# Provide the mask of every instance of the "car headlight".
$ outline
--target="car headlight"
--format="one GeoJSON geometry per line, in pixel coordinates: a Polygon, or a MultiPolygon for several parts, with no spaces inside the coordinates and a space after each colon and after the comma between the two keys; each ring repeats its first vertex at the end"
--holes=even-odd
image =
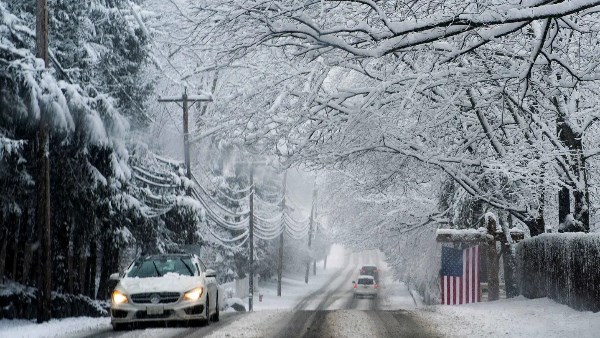
{"type": "Polygon", "coordinates": [[[184,298],[187,300],[195,301],[199,299],[202,295],[203,291],[204,290],[200,287],[194,289],[189,291],[184,294],[184,298]]]}
{"type": "Polygon", "coordinates": [[[128,301],[128,299],[126,295],[120,291],[118,290],[114,290],[112,294],[112,300],[114,304],[118,304],[127,303],[128,301]]]}

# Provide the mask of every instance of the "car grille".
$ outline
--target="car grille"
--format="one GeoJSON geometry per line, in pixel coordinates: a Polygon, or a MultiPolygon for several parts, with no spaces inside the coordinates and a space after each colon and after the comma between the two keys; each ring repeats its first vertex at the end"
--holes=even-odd
{"type": "Polygon", "coordinates": [[[158,292],[154,293],[144,293],[132,294],[131,297],[133,303],[148,304],[152,303],[152,299],[154,295],[158,295],[160,299],[158,303],[162,304],[173,303],[178,301],[180,297],[180,293],[174,292],[158,292]]]}

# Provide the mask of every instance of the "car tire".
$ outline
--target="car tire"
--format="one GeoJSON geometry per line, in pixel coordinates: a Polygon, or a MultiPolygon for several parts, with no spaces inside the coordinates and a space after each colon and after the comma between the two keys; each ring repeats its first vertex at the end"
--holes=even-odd
{"type": "Polygon", "coordinates": [[[213,314],[212,319],[213,322],[218,322],[220,319],[220,311],[218,298],[218,294],[217,292],[216,298],[217,298],[215,306],[215,314],[213,314]]]}
{"type": "Polygon", "coordinates": [[[128,327],[126,323],[113,323],[112,326],[114,331],[122,331],[127,329],[128,327]]]}
{"type": "Polygon", "coordinates": [[[209,311],[210,304],[208,296],[207,296],[206,300],[205,313],[206,320],[204,322],[204,326],[208,326],[210,323],[210,309],[209,311]]]}

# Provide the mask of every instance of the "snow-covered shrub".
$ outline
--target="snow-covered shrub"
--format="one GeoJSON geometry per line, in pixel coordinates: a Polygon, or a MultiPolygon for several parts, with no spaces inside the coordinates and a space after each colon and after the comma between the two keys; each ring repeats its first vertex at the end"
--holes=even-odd
{"type": "Polygon", "coordinates": [[[600,311],[600,234],[570,233],[566,234],[544,234],[522,241],[517,247],[518,276],[521,292],[524,296],[530,298],[549,297],[559,302],[579,310],[600,311]]]}
{"type": "MultiPolygon", "coordinates": [[[[36,289],[17,283],[9,282],[0,286],[0,319],[6,318],[11,319],[19,318],[32,319],[36,318],[37,310],[36,289]]],[[[52,295],[51,305],[53,318],[63,318],[75,316],[102,317],[108,315],[108,310],[109,304],[104,301],[97,301],[83,295],[75,295],[53,292],[52,295]]]]}

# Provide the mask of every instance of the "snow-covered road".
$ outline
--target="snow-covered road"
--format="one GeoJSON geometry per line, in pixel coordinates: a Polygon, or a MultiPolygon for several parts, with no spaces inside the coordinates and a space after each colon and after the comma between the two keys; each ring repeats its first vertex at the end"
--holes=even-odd
{"type": "Polygon", "coordinates": [[[445,337],[453,338],[472,337],[499,337],[555,338],[575,335],[580,338],[597,337],[600,330],[600,313],[579,312],[546,298],[532,300],[521,297],[493,302],[455,306],[418,306],[403,283],[393,281],[381,254],[374,251],[344,255],[346,259],[339,259],[336,267],[320,270],[306,285],[302,276],[287,276],[284,280],[284,297],[277,297],[272,281],[263,283],[260,290],[264,295],[263,302],[255,303],[255,311],[251,313],[222,313],[220,322],[211,324],[207,327],[145,327],[122,332],[112,332],[109,318],[72,318],[52,321],[39,325],[26,321],[0,321],[0,338],[31,337],[249,337],[445,337]],[[357,278],[359,267],[365,264],[375,264],[382,270],[380,291],[378,299],[353,299],[351,281],[357,278]]]}
{"type": "Polygon", "coordinates": [[[407,289],[399,284],[389,287],[393,283],[379,252],[373,251],[351,254],[342,268],[338,270],[319,288],[302,298],[292,309],[285,311],[264,311],[251,313],[233,324],[211,332],[210,337],[400,337],[434,337],[439,335],[431,332],[414,314],[401,309],[415,309],[415,304],[407,289]],[[353,298],[352,280],[356,279],[360,266],[373,263],[382,269],[381,276],[382,281],[379,297],[374,299],[357,299],[353,298]]]}
{"type": "Polygon", "coordinates": [[[98,338],[119,337],[279,337],[358,337],[362,336],[377,337],[390,337],[405,336],[426,337],[433,336],[409,313],[398,309],[414,309],[414,301],[406,288],[388,288],[388,283],[392,283],[390,276],[379,252],[374,251],[349,254],[337,268],[324,272],[312,279],[308,287],[303,286],[294,292],[301,292],[302,288],[308,290],[292,304],[286,300],[282,300],[286,307],[275,309],[261,309],[261,304],[257,304],[258,311],[251,313],[222,313],[220,322],[204,327],[166,327],[159,325],[120,332],[113,331],[108,324],[92,331],[70,335],[74,337],[94,337],[98,338]],[[374,264],[382,268],[380,296],[374,299],[357,299],[353,298],[352,280],[356,279],[360,267],[367,264],[374,264]]]}

